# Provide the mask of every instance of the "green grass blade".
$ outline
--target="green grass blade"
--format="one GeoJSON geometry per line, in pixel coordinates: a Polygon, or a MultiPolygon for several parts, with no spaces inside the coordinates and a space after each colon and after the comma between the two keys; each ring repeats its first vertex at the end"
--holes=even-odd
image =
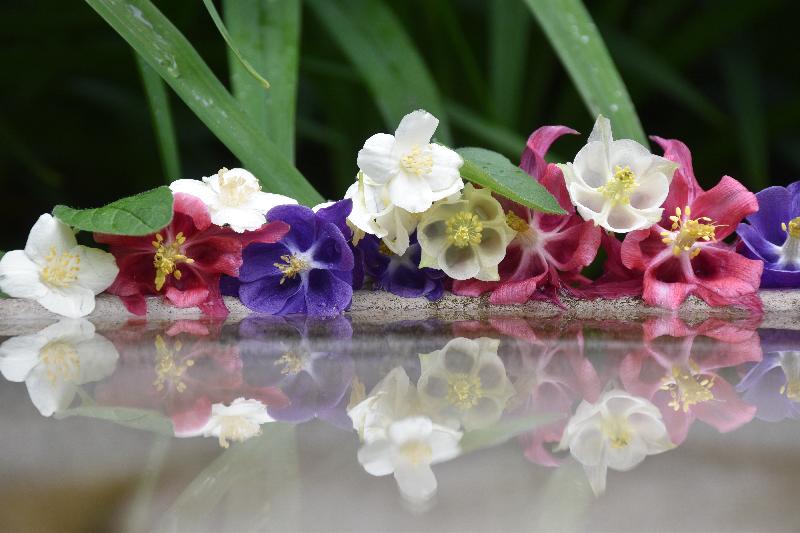
{"type": "Polygon", "coordinates": [[[143,60],[139,54],[135,54],[145,93],[148,102],[157,143],[161,158],[165,181],[169,183],[181,177],[179,155],[176,135],[174,129],[168,96],[164,83],[160,76],[143,60]]]}
{"type": "Polygon", "coordinates": [[[525,6],[521,2],[504,0],[491,0],[489,8],[489,28],[490,88],[492,111],[496,121],[510,128],[517,124],[521,98],[526,71],[526,58],[528,50],[531,22],[525,11],[525,6]]]}
{"type": "Polygon", "coordinates": [[[260,74],[256,70],[241,53],[231,38],[216,8],[211,0],[203,0],[204,4],[212,19],[212,20],[228,46],[228,48],[238,60],[240,64],[265,90],[270,88],[270,83],[260,74]]]}
{"type": "Polygon", "coordinates": [[[114,0],[85,0],[89,5],[117,31],[173,89],[198,117],[241,162],[259,178],[266,190],[290,196],[307,205],[313,205],[322,201],[322,197],[268,138],[257,128],[183,35],[149,0],[132,0],[126,3],[120,3],[114,0]]]}
{"type": "Polygon", "coordinates": [[[301,19],[301,6],[299,0],[282,0],[278,2],[267,0],[223,0],[223,13],[230,34],[247,60],[272,80],[272,87],[266,92],[246,71],[231,52],[229,64],[233,94],[256,123],[278,147],[287,159],[294,161],[296,99],[298,78],[299,46],[301,19]]]}
{"type": "Polygon", "coordinates": [[[435,136],[446,143],[451,143],[450,130],[442,100],[432,77],[410,38],[394,13],[381,0],[343,0],[335,2],[328,0],[309,0],[308,3],[319,20],[356,68],[366,83],[389,128],[393,130],[404,115],[418,108],[423,108],[441,120],[435,136]]]}
{"type": "Polygon", "coordinates": [[[616,138],[627,138],[635,140],[647,146],[647,140],[627,90],[588,11],[580,0],[525,0],[574,83],[594,119],[599,113],[610,118],[616,138]]]}

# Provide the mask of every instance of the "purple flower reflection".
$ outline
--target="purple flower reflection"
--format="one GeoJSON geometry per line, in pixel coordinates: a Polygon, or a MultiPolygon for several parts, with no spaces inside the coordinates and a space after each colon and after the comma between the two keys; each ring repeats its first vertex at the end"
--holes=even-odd
{"type": "Polygon", "coordinates": [[[343,315],[327,320],[311,317],[291,317],[261,316],[247,318],[240,325],[239,331],[242,339],[239,343],[239,351],[245,379],[250,385],[267,384],[279,387],[289,399],[289,406],[268,410],[269,414],[277,420],[298,423],[318,418],[344,429],[352,429],[352,424],[346,412],[346,407],[349,400],[348,391],[354,375],[354,362],[349,354],[352,331],[350,323],[343,315]]]}
{"type": "Polygon", "coordinates": [[[756,418],[770,422],[776,422],[785,419],[800,419],[800,331],[790,331],[766,329],[760,331],[764,356],[761,362],[753,366],[736,387],[744,400],[757,408],[756,418]]]}

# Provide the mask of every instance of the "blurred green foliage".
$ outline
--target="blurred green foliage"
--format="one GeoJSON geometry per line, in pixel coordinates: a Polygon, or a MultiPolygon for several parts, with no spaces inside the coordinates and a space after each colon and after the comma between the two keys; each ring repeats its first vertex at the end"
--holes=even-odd
{"type": "MultiPolygon", "coordinates": [[[[0,6],[3,27],[0,63],[5,77],[0,89],[0,193],[2,199],[0,249],[20,248],[35,219],[58,203],[90,208],[165,183],[166,179],[139,70],[131,48],[84,2],[5,0],[0,6]]],[[[692,148],[697,176],[705,186],[712,185],[725,173],[753,188],[794,181],[800,173],[800,58],[796,51],[794,2],[777,0],[674,0],[658,2],[627,0],[585,1],[628,88],[646,132],[681,139],[692,148]]],[[[402,22],[433,78],[456,146],[476,145],[494,149],[517,161],[527,134],[542,124],[567,124],[587,134],[593,121],[553,51],[522,0],[409,0],[385,3],[402,22]]],[[[385,108],[374,99],[374,87],[331,34],[320,12],[303,2],[295,164],[325,197],[339,197],[355,175],[355,155],[366,137],[378,131],[386,131],[385,108]]],[[[176,96],[169,94],[183,177],[200,177],[237,162],[176,96]]],[[[221,80],[228,83],[228,50],[201,2],[193,0],[162,0],[155,3],[181,29],[221,80]]],[[[569,158],[584,140],[560,140],[554,150],[569,158]]]]}

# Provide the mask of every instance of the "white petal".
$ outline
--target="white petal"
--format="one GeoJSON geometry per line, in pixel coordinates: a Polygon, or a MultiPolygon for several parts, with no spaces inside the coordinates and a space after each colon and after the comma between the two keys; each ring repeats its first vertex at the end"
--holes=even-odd
{"type": "Polygon", "coordinates": [[[429,184],[423,177],[401,171],[388,183],[388,190],[391,201],[394,205],[403,209],[411,213],[420,213],[425,211],[431,207],[433,200],[433,195],[429,184]]]}
{"type": "Polygon", "coordinates": [[[360,170],[366,174],[377,183],[384,184],[388,182],[399,170],[399,158],[395,157],[392,152],[395,142],[395,138],[391,135],[380,133],[372,136],[365,142],[364,146],[358,153],[357,160],[357,164],[360,170]]]}
{"type": "Polygon", "coordinates": [[[43,214],[39,218],[30,231],[25,248],[25,252],[28,257],[38,264],[44,265],[46,258],[54,248],[57,254],[68,251],[75,247],[77,243],[75,236],[70,227],[56,219],[49,214],[43,214]]]}
{"type": "Polygon", "coordinates": [[[92,338],[74,345],[80,362],[80,370],[79,375],[75,381],[76,384],[82,384],[101,380],[111,375],[115,370],[119,355],[114,345],[107,339],[101,335],[96,335],[92,338]]]}
{"type": "Polygon", "coordinates": [[[418,440],[422,441],[426,440],[431,434],[433,426],[432,422],[429,417],[417,416],[403,419],[396,422],[391,425],[388,430],[388,434],[390,439],[394,444],[399,446],[409,441],[418,440]]]}
{"type": "Polygon", "coordinates": [[[249,196],[248,200],[241,208],[253,209],[263,214],[265,214],[274,207],[281,205],[296,205],[299,203],[294,199],[283,195],[259,191],[249,196]]]}
{"type": "Polygon", "coordinates": [[[80,268],[77,278],[77,284],[90,290],[96,295],[107,289],[114,281],[119,271],[114,256],[111,254],[99,249],[82,246],[78,246],[70,252],[79,256],[80,260],[79,266],[80,268]]]}
{"type": "Polygon", "coordinates": [[[92,290],[77,285],[73,285],[62,289],[52,289],[42,297],[37,299],[37,302],[50,311],[60,315],[72,318],[77,318],[85,316],[89,314],[94,310],[95,304],[95,296],[92,290]]]}
{"type": "Polygon", "coordinates": [[[654,157],[647,148],[635,141],[628,139],[613,141],[610,147],[609,154],[609,168],[613,173],[618,165],[621,168],[629,167],[637,178],[646,173],[652,164],[654,157]]]}
{"type": "Polygon", "coordinates": [[[605,184],[611,178],[611,172],[607,154],[608,147],[602,143],[598,142],[591,142],[586,145],[576,154],[573,165],[574,173],[589,187],[596,188],[605,184]]]}
{"type": "Polygon", "coordinates": [[[670,181],[663,173],[657,173],[644,175],[638,178],[640,185],[630,196],[630,204],[633,208],[642,209],[656,208],[661,206],[665,201],[669,191],[670,181]]]}
{"type": "Polygon", "coordinates": [[[48,289],[40,280],[40,267],[35,263],[21,250],[15,250],[6,253],[0,260],[0,290],[13,297],[37,299],[47,293],[48,289]]]}
{"type": "Polygon", "coordinates": [[[394,471],[393,456],[393,446],[386,440],[382,440],[366,444],[359,449],[357,456],[359,462],[368,473],[374,476],[382,476],[390,474],[394,471]]]}
{"type": "Polygon", "coordinates": [[[587,141],[588,142],[600,142],[606,144],[610,144],[613,140],[613,138],[610,120],[602,115],[598,115],[592,131],[587,141]]]}
{"type": "MultiPolygon", "coordinates": [[[[450,149],[437,144],[431,144],[430,148],[433,161],[433,166],[430,172],[426,177],[434,193],[438,195],[445,191],[460,190],[463,186],[463,182],[461,178],[459,169],[463,164],[463,160],[458,153],[450,149]],[[456,189],[459,181],[462,184],[456,189]]],[[[436,199],[444,198],[453,192],[448,193],[440,196],[436,199]]]]}
{"type": "Polygon", "coordinates": [[[589,220],[594,220],[595,217],[603,213],[606,207],[607,202],[604,196],[600,193],[575,183],[570,185],[569,192],[573,202],[577,207],[582,208],[593,214],[588,217],[582,214],[583,218],[589,220]]]}
{"type": "Polygon", "coordinates": [[[584,470],[587,476],[591,488],[595,496],[600,496],[606,491],[607,467],[605,464],[600,464],[595,466],[588,466],[584,465],[584,470]]]}
{"type": "Polygon", "coordinates": [[[461,432],[441,425],[435,424],[432,433],[428,439],[428,443],[431,448],[431,464],[435,464],[453,459],[461,453],[459,442],[463,435],[461,432]]]}
{"type": "Polygon", "coordinates": [[[39,334],[12,337],[0,345],[0,373],[8,380],[14,382],[23,382],[30,372],[39,363],[39,352],[47,342],[47,338],[39,334]]]}
{"type": "Polygon", "coordinates": [[[347,219],[357,228],[366,233],[378,236],[383,237],[386,233],[376,221],[374,218],[374,214],[369,212],[365,203],[364,194],[362,188],[361,181],[355,181],[347,190],[344,196],[345,199],[351,199],[353,203],[353,208],[347,219]]]}
{"type": "Polygon", "coordinates": [[[257,210],[237,208],[230,208],[227,207],[211,211],[211,222],[219,226],[228,225],[236,232],[240,233],[259,229],[266,221],[266,215],[257,210]]]}
{"type": "Polygon", "coordinates": [[[455,246],[446,246],[440,253],[438,259],[439,268],[452,278],[459,280],[466,280],[477,276],[481,270],[481,266],[476,253],[472,246],[460,248],[455,246]]]}
{"type": "Polygon", "coordinates": [[[74,384],[58,377],[52,378],[48,375],[48,368],[44,365],[37,365],[32,371],[26,380],[26,384],[31,401],[43,416],[51,416],[54,412],[66,409],[71,404],[76,392],[76,389],[74,384]]]}
{"type": "Polygon", "coordinates": [[[425,464],[414,465],[404,462],[396,468],[394,475],[400,491],[405,497],[414,502],[422,502],[431,498],[435,493],[437,489],[437,481],[429,465],[425,464]]]}
{"type": "Polygon", "coordinates": [[[184,193],[195,197],[199,199],[207,206],[216,206],[219,201],[218,195],[210,185],[203,181],[191,179],[180,179],[170,183],[170,188],[173,193],[184,193]]]}
{"type": "Polygon", "coordinates": [[[406,251],[410,244],[410,235],[416,229],[419,217],[404,210],[398,207],[394,207],[388,214],[378,217],[376,220],[378,226],[384,234],[383,239],[389,249],[394,253],[402,256],[406,251]]]}
{"type": "Polygon", "coordinates": [[[48,341],[58,340],[71,343],[76,343],[91,339],[95,334],[95,327],[92,323],[85,319],[64,318],[40,331],[37,333],[48,341]]]}
{"type": "Polygon", "coordinates": [[[416,110],[404,116],[397,129],[394,136],[396,144],[394,148],[394,152],[397,157],[401,157],[416,146],[421,147],[428,145],[432,138],[439,123],[438,119],[426,111],[422,110],[416,110]]]}
{"type": "Polygon", "coordinates": [[[611,207],[606,218],[604,227],[609,230],[618,233],[627,233],[635,230],[647,228],[651,226],[653,222],[644,217],[634,209],[627,205],[618,204],[611,207]]]}
{"type": "Polygon", "coordinates": [[[605,445],[605,440],[598,426],[588,425],[580,429],[571,440],[569,444],[570,450],[573,456],[580,462],[585,465],[596,465],[600,463],[603,458],[605,445]]]}

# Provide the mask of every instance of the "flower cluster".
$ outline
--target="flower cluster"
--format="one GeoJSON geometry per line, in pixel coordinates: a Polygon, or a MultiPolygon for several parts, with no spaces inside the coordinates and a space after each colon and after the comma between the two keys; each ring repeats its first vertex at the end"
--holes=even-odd
{"type": "Polygon", "coordinates": [[[369,137],[357,155],[358,176],[341,200],[308,208],[287,197],[262,191],[260,181],[244,168],[224,169],[201,180],[179,179],[169,186],[174,198],[173,218],[165,228],[144,236],[95,233],[95,241],[108,246],[110,253],[78,245],[71,227],[47,214],[34,225],[24,250],[11,251],[0,258],[0,289],[11,296],[34,299],[50,311],[75,319],[93,312],[95,295],[105,290],[119,296],[131,313],[146,314],[148,296],[162,296],[175,307],[197,307],[210,317],[228,314],[222,295],[238,297],[246,307],[261,314],[335,316],[349,309],[354,290],[363,286],[407,297],[441,298],[446,288],[459,295],[476,296],[487,293],[492,304],[521,304],[534,300],[549,300],[560,306],[561,293],[584,298],[639,296],[648,304],[675,310],[692,294],[712,306],[738,305],[750,310],[760,310],[759,287],[800,287],[800,182],[784,187],[771,187],[755,195],[728,175],[705,191],[694,176],[690,151],[680,140],[651,137],[665,152],[659,156],[632,139],[614,139],[609,119],[598,117],[587,142],[568,163],[549,163],[545,158],[552,142],[575,131],[563,126],[544,126],[531,133],[519,164],[541,195],[551,195],[563,213],[542,212],[535,201],[515,191],[516,202],[498,192],[504,186],[464,183],[479,167],[499,183],[515,169],[465,163],[460,153],[432,140],[439,120],[421,109],[403,117],[394,135],[379,133],[369,137]]]}

